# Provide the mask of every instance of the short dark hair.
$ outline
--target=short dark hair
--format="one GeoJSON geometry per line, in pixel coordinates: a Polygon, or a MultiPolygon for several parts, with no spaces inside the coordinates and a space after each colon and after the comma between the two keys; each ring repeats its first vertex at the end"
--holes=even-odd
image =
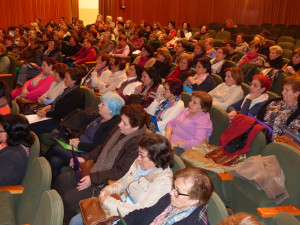
{"type": "Polygon", "coordinates": [[[0,117],[0,122],[3,126],[3,130],[7,133],[7,144],[10,146],[25,145],[23,146],[29,147],[33,144],[34,140],[33,134],[29,133],[29,123],[26,117],[20,114],[9,114],[4,116],[0,117]]]}
{"type": "Polygon", "coordinates": [[[198,62],[199,63],[205,68],[207,73],[211,74],[211,65],[210,58],[206,57],[201,58],[197,59],[196,64],[196,66],[198,62]]]}
{"type": "Polygon", "coordinates": [[[242,40],[245,41],[247,37],[247,35],[243,33],[238,33],[237,36],[241,36],[242,40]]]}
{"type": "Polygon", "coordinates": [[[184,169],[179,171],[174,174],[174,179],[181,178],[189,179],[193,182],[193,186],[190,189],[188,193],[190,198],[192,199],[199,200],[199,204],[204,205],[202,206],[207,205],[210,198],[214,190],[214,185],[210,178],[207,174],[206,172],[199,168],[186,168],[184,169]]]}
{"type": "Polygon", "coordinates": [[[141,29],[137,31],[139,38],[142,38],[143,36],[143,31],[141,29]]]}
{"type": "Polygon", "coordinates": [[[68,68],[66,71],[66,73],[69,73],[70,75],[71,80],[75,81],[75,85],[80,85],[82,77],[83,77],[82,73],[84,72],[80,69],[81,68],[75,67],[71,68],[68,68]]]}
{"type": "Polygon", "coordinates": [[[173,159],[174,153],[172,149],[171,150],[171,145],[168,139],[165,137],[159,134],[151,133],[152,134],[148,134],[141,136],[138,142],[139,147],[146,149],[148,152],[148,156],[149,158],[155,165],[158,168],[166,169],[168,167],[172,167],[173,165],[173,159]]]}
{"type": "Polygon", "coordinates": [[[200,105],[202,109],[203,112],[207,112],[211,109],[212,103],[212,98],[207,92],[201,91],[195,91],[192,93],[192,97],[196,97],[200,99],[200,105]]]}
{"type": "Polygon", "coordinates": [[[175,22],[173,21],[169,21],[170,25],[171,23],[174,28],[175,28],[175,22]]]}
{"type": "Polygon", "coordinates": [[[127,40],[128,40],[126,35],[120,35],[119,38],[119,42],[123,40],[123,41],[127,42],[127,40]]]}
{"type": "Polygon", "coordinates": [[[54,71],[54,70],[58,73],[60,78],[63,79],[64,79],[66,70],[68,69],[68,66],[66,64],[62,63],[58,63],[54,65],[52,70],[54,71]]]}
{"type": "Polygon", "coordinates": [[[73,38],[77,45],[80,41],[80,38],[77,36],[79,35],[73,34],[70,36],[73,37],[73,38]]]}
{"type": "Polygon", "coordinates": [[[97,31],[93,30],[88,30],[90,31],[87,33],[93,34],[91,35],[95,38],[97,38],[97,31]]]}
{"type": "Polygon", "coordinates": [[[149,114],[147,114],[142,105],[136,104],[131,104],[129,105],[125,105],[121,110],[121,115],[124,115],[128,117],[129,118],[129,122],[132,128],[137,127],[139,127],[140,128],[144,126],[149,119],[150,118],[149,114]]]}
{"type": "Polygon", "coordinates": [[[181,93],[183,90],[183,85],[182,81],[176,78],[170,78],[172,79],[167,79],[164,83],[169,85],[170,92],[174,95],[177,96],[181,95],[181,93]]]}
{"type": "Polygon", "coordinates": [[[27,37],[23,36],[21,36],[20,39],[22,39],[22,40],[26,45],[26,47],[29,43],[29,39],[27,37]]]}
{"type": "Polygon", "coordinates": [[[160,82],[161,84],[161,80],[159,75],[153,67],[150,67],[144,70],[144,72],[146,72],[151,80],[152,80],[153,84],[153,86],[155,86],[159,84],[160,82]]]}
{"type": "Polygon", "coordinates": [[[46,62],[48,66],[53,65],[55,65],[57,63],[56,59],[52,57],[48,57],[48,58],[43,59],[43,63],[45,61],[46,62]]]}
{"type": "Polygon", "coordinates": [[[12,107],[12,101],[10,91],[11,93],[11,91],[7,83],[5,82],[7,81],[1,81],[0,79],[0,98],[1,98],[5,97],[7,101],[9,106],[12,107]]]}
{"type": "Polygon", "coordinates": [[[177,45],[180,43],[185,50],[187,51],[188,47],[188,42],[185,40],[179,40],[178,42],[177,40],[177,45]]]}
{"type": "Polygon", "coordinates": [[[115,58],[114,61],[113,65],[118,66],[119,66],[119,70],[124,70],[126,66],[126,60],[123,58],[115,58]]]}
{"type": "Polygon", "coordinates": [[[230,53],[228,49],[225,47],[221,47],[218,49],[222,50],[223,55],[225,55],[225,59],[227,59],[228,58],[230,53]]]}
{"type": "Polygon", "coordinates": [[[152,46],[148,44],[143,44],[141,48],[142,49],[143,48],[149,53],[149,57],[152,57],[154,53],[154,50],[152,46]]]}
{"type": "Polygon", "coordinates": [[[136,68],[135,69],[137,75],[137,79],[140,80],[141,80],[142,72],[144,71],[144,67],[138,64],[130,64],[132,65],[136,68]]]}
{"type": "Polygon", "coordinates": [[[234,50],[236,47],[236,42],[232,40],[230,40],[226,42],[226,46],[228,43],[234,50]]]}
{"type": "Polygon", "coordinates": [[[62,49],[62,45],[60,41],[58,40],[52,40],[54,43],[54,50],[56,51],[60,51],[62,49]]]}
{"type": "Polygon", "coordinates": [[[93,46],[93,42],[92,38],[87,37],[83,39],[85,40],[83,41],[86,41],[90,43],[91,45],[92,46],[93,46]]]}
{"type": "Polygon", "coordinates": [[[110,57],[107,53],[103,52],[99,52],[99,54],[97,58],[101,57],[101,60],[106,62],[106,66],[108,66],[110,62],[110,57]]]}

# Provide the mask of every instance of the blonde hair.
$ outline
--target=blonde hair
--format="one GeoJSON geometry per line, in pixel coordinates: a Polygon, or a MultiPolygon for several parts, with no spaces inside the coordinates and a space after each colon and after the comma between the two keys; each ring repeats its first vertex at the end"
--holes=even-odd
{"type": "Polygon", "coordinates": [[[240,212],[227,217],[223,219],[219,225],[263,225],[256,217],[250,214],[242,212],[240,212]]]}
{"type": "Polygon", "coordinates": [[[280,57],[283,51],[281,47],[277,45],[274,46],[271,46],[270,49],[270,51],[275,50],[276,51],[276,55],[277,53],[280,57]]]}
{"type": "Polygon", "coordinates": [[[168,49],[164,48],[158,48],[157,51],[157,53],[163,55],[165,59],[164,62],[165,63],[171,63],[172,61],[172,57],[168,49]]]}

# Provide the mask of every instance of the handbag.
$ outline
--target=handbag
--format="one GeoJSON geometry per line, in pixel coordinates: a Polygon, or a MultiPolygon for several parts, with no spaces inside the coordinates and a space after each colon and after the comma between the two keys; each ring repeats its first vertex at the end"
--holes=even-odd
{"type": "Polygon", "coordinates": [[[233,155],[226,155],[221,146],[220,147],[210,152],[205,155],[205,158],[211,158],[215,163],[226,166],[230,166],[234,164],[239,158],[240,156],[239,154],[233,155]]]}
{"type": "Polygon", "coordinates": [[[37,113],[35,112],[30,110],[30,106],[33,105],[39,104],[38,103],[38,102],[34,100],[26,99],[28,98],[18,97],[20,98],[16,98],[16,103],[19,105],[20,113],[27,115],[37,113]]]}
{"type": "Polygon", "coordinates": [[[91,171],[95,164],[93,160],[88,160],[82,163],[80,163],[80,174],[82,178],[89,175],[90,171],[91,171]]]}

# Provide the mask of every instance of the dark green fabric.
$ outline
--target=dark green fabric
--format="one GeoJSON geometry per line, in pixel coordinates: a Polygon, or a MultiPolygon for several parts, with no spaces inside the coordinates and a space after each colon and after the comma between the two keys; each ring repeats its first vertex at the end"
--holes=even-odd
{"type": "Polygon", "coordinates": [[[208,203],[208,211],[207,209],[208,215],[208,220],[210,224],[211,225],[215,225],[219,224],[222,220],[224,218],[228,216],[228,212],[224,204],[217,194],[214,191],[208,203]]]}
{"type": "Polygon", "coordinates": [[[14,225],[16,224],[15,217],[15,212],[13,200],[12,195],[7,191],[1,191],[0,194],[0,203],[1,201],[0,208],[0,224],[10,225],[14,225]]]}
{"type": "Polygon", "coordinates": [[[274,222],[271,224],[278,225],[300,225],[300,221],[296,219],[297,218],[288,213],[284,212],[278,214],[273,218],[272,222],[274,222]]]}

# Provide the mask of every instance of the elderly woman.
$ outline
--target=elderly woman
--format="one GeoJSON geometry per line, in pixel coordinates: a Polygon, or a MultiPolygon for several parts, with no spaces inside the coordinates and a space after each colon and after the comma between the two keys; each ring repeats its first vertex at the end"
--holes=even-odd
{"type": "Polygon", "coordinates": [[[294,134],[300,134],[300,118],[299,120],[300,112],[300,104],[299,100],[300,90],[300,78],[290,77],[283,80],[283,93],[282,91],[283,98],[275,99],[270,100],[260,111],[256,117],[261,120],[273,128],[272,139],[273,141],[276,136],[282,135],[285,127],[289,130],[294,134]]]}
{"type": "Polygon", "coordinates": [[[248,54],[242,57],[238,63],[238,66],[240,66],[244,64],[245,63],[250,63],[262,66],[265,64],[265,60],[260,55],[259,57],[259,53],[260,43],[256,41],[251,41],[249,44],[249,50],[248,54]]]}
{"type": "Polygon", "coordinates": [[[80,38],[75,34],[72,34],[69,41],[70,45],[69,45],[64,48],[63,46],[62,51],[62,53],[67,57],[72,56],[79,52],[81,48],[80,42],[80,38]]]}
{"type": "Polygon", "coordinates": [[[211,91],[209,93],[213,99],[213,103],[214,105],[219,107],[224,110],[225,110],[231,105],[237,102],[243,98],[243,91],[241,87],[241,83],[242,83],[244,78],[243,73],[241,69],[237,67],[233,67],[231,68],[227,68],[225,71],[225,82],[219,85],[211,91]]]}
{"type": "Polygon", "coordinates": [[[195,46],[193,54],[192,52],[193,62],[193,66],[191,67],[195,68],[196,67],[197,59],[201,58],[205,56],[205,47],[203,41],[199,41],[195,43],[195,46]]]}
{"type": "MultiPolygon", "coordinates": [[[[157,204],[149,208],[134,211],[124,218],[126,224],[131,225],[167,224],[172,224],[185,225],[187,224],[204,225],[208,224],[207,205],[210,198],[214,190],[214,186],[207,173],[197,168],[186,168],[174,174],[173,189],[159,200],[157,204]]],[[[121,221],[116,224],[121,225],[121,221]]]]}
{"type": "Polygon", "coordinates": [[[53,67],[56,63],[56,60],[53,58],[48,58],[44,59],[41,67],[42,71],[40,74],[33,78],[29,80],[24,84],[23,88],[20,87],[12,91],[11,96],[12,94],[12,99],[19,98],[24,98],[32,100],[36,100],[49,89],[51,85],[54,80],[53,75],[53,70],[52,72],[53,67]]]}
{"type": "Polygon", "coordinates": [[[155,63],[154,63],[153,67],[160,77],[161,79],[165,79],[170,73],[172,66],[172,57],[168,49],[164,48],[159,48],[157,51],[157,58],[155,63]]]}
{"type": "MultiPolygon", "coordinates": [[[[157,134],[150,134],[140,137],[138,144],[138,157],[124,176],[115,183],[104,188],[99,197],[102,204],[109,212],[110,216],[118,216],[117,208],[120,212],[124,216],[132,211],[153,206],[163,196],[171,191],[173,174],[170,168],[173,160],[173,153],[169,141],[164,136],[157,134]],[[124,195],[124,202],[117,200],[109,195],[118,194],[122,196],[124,195]],[[129,194],[125,197],[124,192],[129,194]]],[[[80,213],[70,221],[70,225],[82,225],[83,223],[80,213]]]]}
{"type": "Polygon", "coordinates": [[[54,65],[52,70],[53,72],[53,76],[54,80],[51,85],[48,91],[38,98],[38,101],[40,104],[47,105],[51,104],[58,96],[62,94],[62,93],[66,87],[64,83],[65,73],[67,69],[68,68],[66,64],[62,63],[58,63],[54,65]]]}
{"type": "Polygon", "coordinates": [[[225,75],[224,69],[225,71],[225,69],[230,67],[231,65],[225,60],[228,59],[229,54],[229,50],[227,48],[223,47],[222,47],[218,49],[216,53],[216,57],[212,59],[211,60],[211,69],[212,73],[214,73],[220,75],[223,79],[224,81],[225,75]]]}
{"type": "Polygon", "coordinates": [[[184,109],[177,117],[172,120],[167,124],[166,129],[165,135],[170,141],[175,150],[174,150],[177,155],[181,155],[184,151],[190,147],[195,146],[200,144],[205,137],[208,141],[212,133],[212,120],[211,122],[209,111],[212,105],[212,98],[208,93],[200,91],[194,91],[190,100],[188,108],[184,109]]]}
{"type": "Polygon", "coordinates": [[[119,44],[108,54],[112,57],[116,58],[116,57],[120,58],[124,58],[128,56],[130,52],[130,49],[128,45],[127,44],[127,37],[124,35],[120,35],[119,38],[119,44]]]}
{"type": "Polygon", "coordinates": [[[181,81],[178,79],[174,78],[172,79],[168,79],[164,84],[164,88],[163,90],[158,96],[150,105],[146,110],[146,112],[154,117],[155,117],[157,128],[156,132],[157,132],[164,135],[165,133],[165,128],[168,122],[175,118],[184,108],[184,104],[182,100],[181,99],[181,93],[183,89],[183,85],[181,81]]]}
{"type": "Polygon", "coordinates": [[[12,106],[12,102],[11,98],[10,89],[8,85],[5,81],[0,81],[0,115],[6,115],[11,113],[12,106]]]}
{"type": "Polygon", "coordinates": [[[232,40],[230,40],[226,42],[226,47],[229,51],[228,60],[232,61],[236,63],[238,63],[240,61],[241,57],[237,49],[236,48],[236,43],[232,40]]]}
{"type": "Polygon", "coordinates": [[[266,62],[265,65],[267,67],[269,67],[277,69],[282,69],[285,64],[281,55],[282,55],[282,48],[280,46],[276,45],[275,46],[271,46],[270,49],[269,57],[268,57],[266,62]]]}
{"type": "Polygon", "coordinates": [[[240,51],[247,52],[248,50],[248,46],[249,46],[247,42],[245,41],[247,37],[246,35],[242,33],[238,33],[236,39],[236,49],[240,51]]]}
{"type": "Polygon", "coordinates": [[[154,50],[152,46],[147,44],[144,44],[141,48],[141,52],[140,56],[136,57],[133,63],[136,64],[138,64],[146,68],[152,67],[155,62],[156,62],[155,58],[153,58],[154,50]]]}
{"type": "Polygon", "coordinates": [[[1,116],[0,119],[0,158],[0,171],[2,171],[0,174],[0,185],[16,185],[21,184],[26,170],[30,147],[34,141],[34,137],[29,133],[28,124],[28,120],[24,116],[15,114],[11,114],[9,115],[1,116]]]}
{"type": "Polygon", "coordinates": [[[206,56],[209,57],[213,58],[216,57],[216,49],[214,48],[215,44],[215,43],[214,39],[210,38],[208,38],[204,40],[204,43],[206,52],[206,56]]]}
{"type": "Polygon", "coordinates": [[[291,62],[283,68],[284,72],[290,74],[294,75],[295,73],[300,72],[300,48],[298,48],[293,51],[293,56],[291,62]]]}
{"type": "Polygon", "coordinates": [[[283,67],[282,69],[283,69],[285,73],[290,74],[298,74],[299,77],[300,73],[300,48],[298,48],[293,51],[293,56],[291,62],[283,67]]]}
{"type": "Polygon", "coordinates": [[[60,41],[56,40],[52,40],[48,42],[48,47],[42,54],[38,56],[37,63],[37,65],[41,65],[43,59],[50,57],[51,57],[57,60],[57,61],[61,60],[60,57],[60,51],[62,47],[60,41]]]}
{"type": "MultiPolygon", "coordinates": [[[[55,182],[55,188],[62,197],[64,204],[64,220],[67,224],[71,218],[76,215],[76,211],[80,200],[91,197],[96,189],[100,190],[106,184],[109,179],[116,180],[124,176],[138,156],[138,140],[145,132],[145,125],[149,118],[148,114],[146,113],[141,105],[132,104],[125,106],[121,109],[121,121],[118,126],[119,128],[114,130],[105,144],[99,146],[83,157],[78,157],[78,161],[82,163],[88,160],[92,160],[96,163],[89,174],[81,179],[79,183],[77,182],[74,171],[64,173],[58,176],[55,182]]],[[[71,158],[70,165],[73,166],[73,161],[71,158]]]]}
{"type": "Polygon", "coordinates": [[[7,55],[6,49],[4,45],[0,43],[0,74],[7,74],[9,73],[10,65],[10,60],[7,55]]]}
{"type": "Polygon", "coordinates": [[[109,55],[103,52],[100,52],[98,57],[97,58],[96,62],[96,66],[91,69],[88,73],[82,80],[82,81],[81,85],[86,86],[90,88],[93,88],[98,87],[102,80],[106,79],[111,75],[111,71],[109,69],[110,58],[109,55]]]}
{"type": "MultiPolygon", "coordinates": [[[[125,104],[123,100],[118,94],[112,92],[108,92],[101,97],[101,102],[98,107],[99,111],[99,116],[83,129],[77,133],[82,133],[78,138],[74,138],[69,140],[69,144],[74,147],[79,149],[83,153],[78,153],[81,157],[86,153],[91,151],[99,145],[103,144],[109,136],[111,132],[116,126],[120,121],[120,110],[125,104]]],[[[56,178],[59,174],[61,168],[68,165],[72,156],[72,152],[64,148],[59,144],[53,144],[47,152],[45,156],[49,162],[51,166],[52,170],[52,181],[54,182],[56,178]]],[[[80,120],[79,114],[77,114],[80,120]]],[[[89,117],[94,117],[90,115],[89,117]]]]}
{"type": "Polygon", "coordinates": [[[134,93],[130,98],[129,102],[134,102],[137,100],[146,108],[149,106],[162,90],[162,86],[160,84],[161,80],[159,76],[156,72],[152,67],[150,67],[143,71],[141,81],[142,81],[142,85],[136,87],[134,93]]]}
{"type": "Polygon", "coordinates": [[[188,77],[193,75],[193,70],[192,72],[191,68],[193,61],[193,59],[191,55],[186,53],[182,53],[184,54],[180,55],[178,60],[179,62],[178,66],[174,71],[169,74],[168,79],[174,78],[178,78],[179,79],[183,82],[185,82],[188,77]]]}
{"type": "Polygon", "coordinates": [[[271,82],[268,76],[262,75],[263,74],[260,74],[253,76],[252,81],[250,87],[250,93],[238,102],[228,107],[227,111],[229,111],[228,116],[232,117],[236,115],[238,110],[240,110],[240,113],[246,115],[249,113],[253,116],[256,116],[262,106],[266,103],[268,99],[268,94],[265,92],[268,91],[271,87],[271,82]]]}
{"type": "Polygon", "coordinates": [[[133,48],[134,52],[136,50],[141,50],[142,45],[143,47],[144,42],[143,35],[143,31],[141,30],[135,30],[134,35],[128,40],[133,44],[133,48]]]}
{"type": "Polygon", "coordinates": [[[215,88],[216,86],[215,81],[211,74],[211,66],[210,59],[206,57],[205,58],[201,58],[197,59],[196,68],[196,74],[197,75],[188,77],[188,78],[185,83],[187,86],[191,88],[195,91],[203,91],[208,92],[215,88]]]}
{"type": "Polygon", "coordinates": [[[151,32],[149,36],[149,39],[147,43],[153,47],[155,53],[156,51],[157,53],[157,49],[161,46],[161,42],[160,42],[156,33],[152,32],[151,32]]]}
{"type": "MultiPolygon", "coordinates": [[[[178,64],[179,60],[179,58],[182,54],[187,52],[188,48],[188,42],[185,40],[181,39],[177,41],[175,46],[174,47],[175,53],[174,51],[172,55],[173,59],[173,62],[177,64],[178,64]]],[[[183,32],[182,35],[184,35],[183,32]]]]}

